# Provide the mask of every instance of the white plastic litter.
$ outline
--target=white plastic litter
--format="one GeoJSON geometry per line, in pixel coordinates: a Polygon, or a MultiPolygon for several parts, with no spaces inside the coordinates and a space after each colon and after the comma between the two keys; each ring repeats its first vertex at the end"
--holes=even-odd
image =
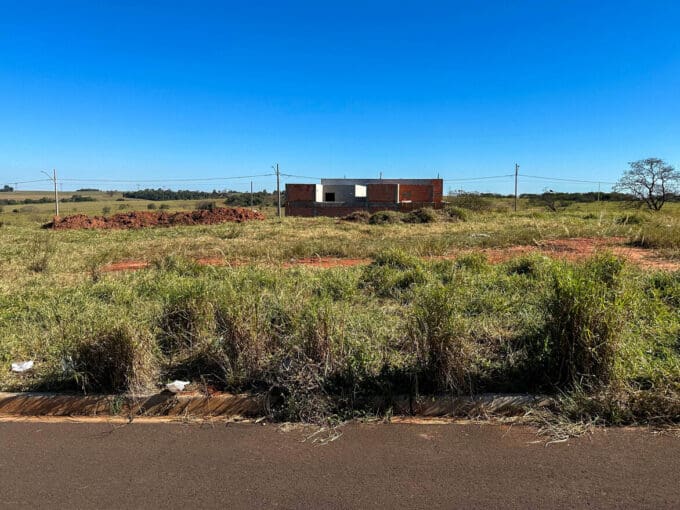
{"type": "Polygon", "coordinates": [[[11,371],[14,372],[20,373],[25,372],[30,370],[34,367],[34,363],[33,359],[28,361],[12,363],[11,366],[11,371]]]}
{"type": "Polygon", "coordinates": [[[185,387],[190,384],[190,381],[184,381],[176,380],[172,382],[167,384],[166,385],[166,389],[171,392],[174,393],[178,393],[184,391],[185,387]]]}

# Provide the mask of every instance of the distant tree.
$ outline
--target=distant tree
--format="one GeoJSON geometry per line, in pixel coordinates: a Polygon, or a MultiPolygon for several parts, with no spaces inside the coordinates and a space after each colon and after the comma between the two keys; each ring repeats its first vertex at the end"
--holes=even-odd
{"type": "Polygon", "coordinates": [[[13,192],[14,190],[14,188],[8,185],[4,185],[3,188],[0,189],[0,192],[13,192]]]}
{"type": "Polygon", "coordinates": [[[558,208],[563,204],[558,200],[557,195],[553,190],[549,189],[544,189],[542,195],[540,195],[540,202],[548,208],[551,212],[557,212],[558,208]]]}
{"type": "Polygon", "coordinates": [[[659,211],[668,200],[673,197],[680,187],[680,172],[676,171],[674,167],[657,158],[648,158],[628,163],[630,167],[614,187],[614,191],[626,192],[645,203],[650,210],[659,211]]]}

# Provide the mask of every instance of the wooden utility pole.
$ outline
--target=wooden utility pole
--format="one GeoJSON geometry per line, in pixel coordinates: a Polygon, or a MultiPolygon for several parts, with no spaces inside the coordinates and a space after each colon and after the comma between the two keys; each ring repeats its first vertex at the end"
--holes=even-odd
{"type": "Polygon", "coordinates": [[[518,193],[518,177],[519,165],[515,163],[515,171],[514,192],[514,209],[515,213],[517,211],[518,193]]]}
{"type": "Polygon", "coordinates": [[[277,162],[276,167],[277,189],[277,215],[280,219],[281,217],[281,202],[280,181],[280,176],[279,165],[277,162]]]}
{"type": "Polygon", "coordinates": [[[250,206],[252,209],[253,205],[253,181],[250,181],[250,206]]]}
{"type": "Polygon", "coordinates": [[[59,216],[59,208],[58,189],[56,169],[53,169],[53,173],[51,177],[47,172],[43,171],[42,171],[49,179],[53,181],[54,188],[55,210],[55,216],[59,216]]]}

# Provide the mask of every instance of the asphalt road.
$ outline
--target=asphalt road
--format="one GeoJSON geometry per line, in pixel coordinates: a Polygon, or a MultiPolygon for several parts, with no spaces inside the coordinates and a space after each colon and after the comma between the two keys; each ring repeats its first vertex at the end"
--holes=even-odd
{"type": "Polygon", "coordinates": [[[321,445],[314,443],[309,431],[284,431],[275,425],[233,424],[146,424],[68,423],[0,423],[0,507],[5,508],[269,508],[615,508],[680,508],[680,438],[647,432],[613,429],[564,443],[547,445],[531,429],[488,425],[460,425],[354,424],[343,427],[340,439],[321,445]]]}

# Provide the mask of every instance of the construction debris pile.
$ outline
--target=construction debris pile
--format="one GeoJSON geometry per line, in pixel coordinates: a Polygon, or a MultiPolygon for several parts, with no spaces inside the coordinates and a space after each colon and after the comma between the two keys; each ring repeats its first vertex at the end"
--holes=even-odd
{"type": "Polygon", "coordinates": [[[210,210],[183,211],[171,213],[166,212],[138,211],[117,214],[110,216],[88,216],[84,214],[77,214],[61,218],[55,217],[53,221],[46,224],[42,228],[59,230],[74,229],[131,229],[162,226],[164,227],[184,225],[209,225],[230,222],[240,222],[266,219],[263,214],[254,210],[243,208],[215,208],[210,210]]]}

